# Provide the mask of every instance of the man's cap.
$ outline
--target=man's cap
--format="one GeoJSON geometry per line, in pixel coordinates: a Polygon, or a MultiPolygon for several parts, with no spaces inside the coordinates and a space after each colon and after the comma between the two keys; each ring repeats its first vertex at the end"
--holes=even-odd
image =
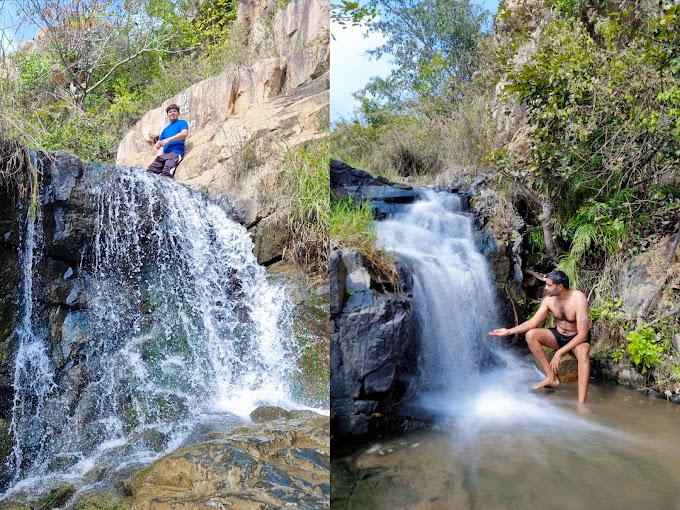
{"type": "Polygon", "coordinates": [[[173,104],[168,105],[166,108],[166,113],[173,109],[177,110],[178,112],[181,111],[179,106],[178,105],[173,103],[173,104]]]}

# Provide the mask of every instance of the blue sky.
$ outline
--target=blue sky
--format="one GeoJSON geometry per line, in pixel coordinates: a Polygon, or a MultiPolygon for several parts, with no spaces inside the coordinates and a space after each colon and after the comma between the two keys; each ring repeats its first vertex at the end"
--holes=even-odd
{"type": "Polygon", "coordinates": [[[37,28],[24,20],[23,21],[17,13],[15,4],[9,0],[0,0],[0,47],[5,51],[15,51],[21,42],[32,39],[35,33],[37,28]]]}
{"type": "MultiPolygon", "coordinates": [[[[378,61],[374,60],[368,60],[364,55],[365,51],[375,47],[384,42],[382,36],[374,33],[365,39],[363,27],[351,27],[343,28],[331,23],[331,97],[330,102],[331,122],[337,122],[343,118],[348,119],[352,117],[352,113],[357,105],[351,94],[359,90],[374,76],[388,76],[391,66],[388,59],[384,58],[378,61]]],[[[480,0],[479,4],[492,13],[496,13],[500,0],[480,0]]]]}

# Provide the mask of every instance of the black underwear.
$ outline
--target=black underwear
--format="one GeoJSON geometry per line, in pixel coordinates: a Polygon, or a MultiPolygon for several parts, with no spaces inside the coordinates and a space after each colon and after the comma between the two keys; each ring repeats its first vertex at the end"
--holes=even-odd
{"type": "MultiPolygon", "coordinates": [[[[577,335],[565,336],[558,332],[557,328],[548,328],[553,334],[560,348],[563,347],[573,339],[577,335]]],[[[588,337],[586,342],[590,342],[591,338],[591,334],[589,329],[588,333],[588,337]]]]}

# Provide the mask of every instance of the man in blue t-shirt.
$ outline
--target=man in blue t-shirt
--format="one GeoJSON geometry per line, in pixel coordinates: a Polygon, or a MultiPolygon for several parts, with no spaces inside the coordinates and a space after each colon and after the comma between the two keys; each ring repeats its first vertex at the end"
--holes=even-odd
{"type": "Polygon", "coordinates": [[[188,123],[184,120],[179,119],[180,109],[178,105],[174,104],[170,104],[166,109],[166,111],[170,124],[163,129],[158,140],[152,148],[152,153],[157,156],[153,162],[146,170],[156,174],[161,174],[172,177],[177,166],[184,156],[185,144],[185,140],[188,135],[188,123]],[[157,154],[159,150],[163,150],[161,154],[157,154]]]}

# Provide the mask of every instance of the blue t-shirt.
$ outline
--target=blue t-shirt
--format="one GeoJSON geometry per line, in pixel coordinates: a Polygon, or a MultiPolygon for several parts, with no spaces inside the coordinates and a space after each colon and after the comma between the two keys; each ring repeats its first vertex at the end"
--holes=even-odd
{"type": "MultiPolygon", "coordinates": [[[[189,130],[188,123],[184,120],[178,119],[171,123],[163,129],[158,140],[163,140],[178,134],[183,130],[189,130]]],[[[185,140],[181,140],[177,141],[173,141],[164,146],[163,153],[173,152],[184,156],[185,148],[185,140]]]]}

